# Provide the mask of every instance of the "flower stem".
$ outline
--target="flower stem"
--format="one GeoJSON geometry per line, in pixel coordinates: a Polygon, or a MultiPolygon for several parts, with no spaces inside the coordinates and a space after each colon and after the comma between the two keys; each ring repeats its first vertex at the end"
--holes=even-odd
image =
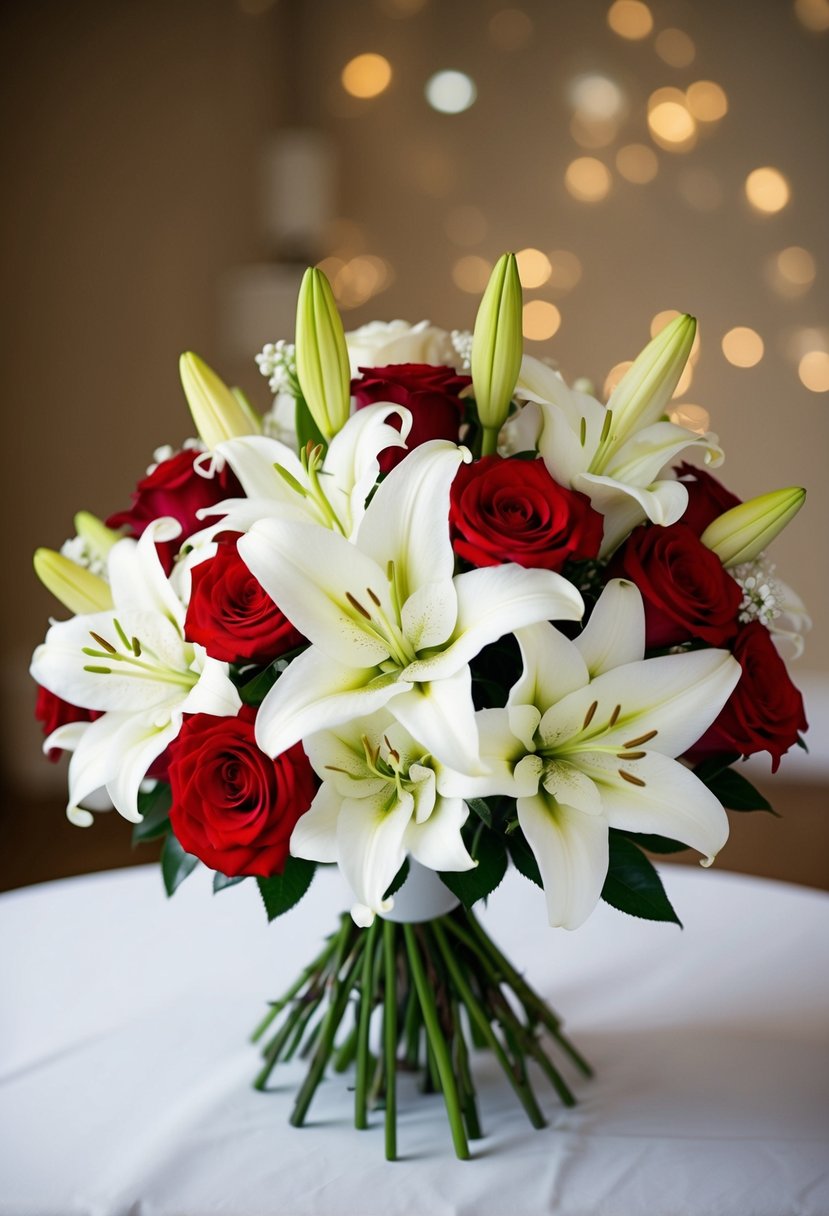
{"type": "Polygon", "coordinates": [[[433,995],[428,984],[412,926],[404,923],[403,931],[413,979],[417,989],[427,1035],[434,1053],[439,1074],[456,1154],[459,1159],[469,1159],[469,1149],[462,1118],[460,1102],[446,1042],[441,1031],[433,995]]]}
{"type": "Polygon", "coordinates": [[[383,925],[383,941],[385,968],[384,1021],[385,1074],[386,1078],[385,1129],[385,1149],[386,1159],[391,1161],[396,1159],[396,1074],[397,1026],[397,1004],[395,958],[395,923],[386,920],[383,925]]]}
{"type": "Polygon", "coordinates": [[[481,456],[496,454],[499,431],[499,427],[484,427],[482,433],[482,437],[481,456]]]}
{"type": "Polygon", "coordinates": [[[357,1129],[368,1128],[367,1107],[367,1096],[370,1064],[369,1035],[374,989],[372,983],[372,977],[376,941],[380,923],[375,919],[369,930],[366,948],[363,958],[356,1057],[357,1062],[354,1124],[357,1129]]]}

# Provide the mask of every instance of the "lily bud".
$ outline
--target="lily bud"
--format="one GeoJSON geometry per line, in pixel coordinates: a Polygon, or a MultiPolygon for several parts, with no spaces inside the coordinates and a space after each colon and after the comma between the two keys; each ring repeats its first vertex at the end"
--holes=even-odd
{"type": "Polygon", "coordinates": [[[110,610],[113,606],[111,591],[106,581],[58,552],[45,548],[39,548],[34,554],[34,569],[41,582],[70,612],[83,615],[110,610]]]}
{"type": "MultiPolygon", "coordinates": [[[[618,448],[633,432],[658,422],[664,413],[683,371],[692,347],[696,331],[696,318],[682,313],[661,330],[642,351],[614,390],[606,405],[611,418],[606,441],[599,450],[599,462],[607,451],[618,448]]],[[[591,472],[601,471],[591,466],[591,472]]]]}
{"type": "Polygon", "coordinates": [[[522,292],[515,254],[508,253],[501,256],[491,275],[476,317],[471,354],[471,368],[474,395],[480,420],[485,430],[484,448],[494,452],[497,434],[506,419],[521,366],[523,351],[522,318],[522,292]]]}
{"type": "Polygon", "coordinates": [[[722,514],[709,525],[701,535],[701,542],[716,554],[727,569],[755,559],[774,539],[797,513],[805,502],[806,490],[798,487],[789,487],[765,494],[740,504],[722,514]]]}
{"type": "Polygon", "coordinates": [[[298,298],[296,328],[296,360],[297,374],[303,397],[320,432],[329,441],[347,422],[350,412],[350,365],[343,327],[329,282],[323,272],[316,268],[308,268],[303,278],[298,298]]]}
{"type": "Polygon", "coordinates": [[[192,352],[187,352],[181,356],[179,365],[181,381],[197,432],[207,447],[212,450],[225,440],[261,433],[261,425],[258,418],[245,401],[241,400],[201,358],[192,352]]]}
{"type": "Polygon", "coordinates": [[[105,562],[111,548],[122,537],[121,533],[108,527],[96,516],[90,512],[82,511],[75,515],[74,522],[77,535],[84,541],[86,546],[101,562],[105,562]]]}

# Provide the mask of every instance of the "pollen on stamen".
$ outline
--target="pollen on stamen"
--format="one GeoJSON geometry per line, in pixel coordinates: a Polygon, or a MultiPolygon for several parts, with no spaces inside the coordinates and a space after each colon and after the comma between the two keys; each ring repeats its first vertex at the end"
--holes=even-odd
{"type": "Polygon", "coordinates": [[[386,735],[384,735],[383,738],[390,756],[394,759],[395,763],[399,763],[400,759],[400,754],[390,743],[386,735]]]}
{"type": "Polygon", "coordinates": [[[619,768],[618,772],[621,777],[630,784],[640,787],[645,787],[647,782],[619,768]]]}
{"type": "Polygon", "coordinates": [[[361,614],[366,620],[371,620],[371,614],[366,609],[350,592],[345,592],[346,598],[353,608],[361,614]]]}
{"type": "Polygon", "coordinates": [[[624,749],[628,749],[637,747],[642,744],[647,742],[656,736],[658,733],[658,729],[654,729],[627,742],[622,745],[624,749]]]}
{"type": "Polygon", "coordinates": [[[611,427],[613,411],[609,409],[606,412],[600,437],[600,443],[604,443],[607,439],[609,435],[611,427]]]}
{"type": "Polygon", "coordinates": [[[609,726],[614,726],[621,712],[621,705],[617,704],[611,714],[609,720],[609,726]]]}
{"type": "Polygon", "coordinates": [[[588,709],[583,722],[582,730],[585,730],[591,722],[596,712],[598,705],[598,701],[593,701],[588,709]]]}
{"type": "Polygon", "coordinates": [[[93,631],[90,631],[90,635],[96,643],[97,642],[103,650],[110,654],[116,654],[117,652],[115,648],[107,640],[97,633],[93,631]]]}
{"type": "Polygon", "coordinates": [[[371,588],[366,588],[366,591],[369,597],[375,605],[375,606],[379,607],[381,606],[381,602],[378,596],[373,591],[371,588]]]}
{"type": "Polygon", "coordinates": [[[587,434],[587,423],[586,418],[582,417],[580,421],[580,443],[583,448],[585,446],[587,434]]]}
{"type": "Polygon", "coordinates": [[[133,637],[131,643],[131,647],[136,658],[141,656],[142,650],[141,645],[137,637],[133,637]]]}
{"type": "Polygon", "coordinates": [[[636,751],[634,752],[623,752],[617,753],[617,758],[621,760],[634,760],[644,758],[648,755],[646,751],[636,751]]]}

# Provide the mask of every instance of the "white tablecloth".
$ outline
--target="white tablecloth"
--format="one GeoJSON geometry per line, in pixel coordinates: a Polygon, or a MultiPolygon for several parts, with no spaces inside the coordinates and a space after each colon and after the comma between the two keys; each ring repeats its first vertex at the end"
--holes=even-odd
{"type": "Polygon", "coordinates": [[[596,1079],[576,1084],[579,1106],[563,1110],[539,1077],[537,1089],[551,1126],[533,1131],[509,1088],[483,1056],[476,1063],[485,1140],[475,1142],[470,1163],[453,1158],[441,1098],[401,1090],[398,1141],[403,1160],[385,1163],[381,1114],[367,1132],[352,1129],[350,1077],[334,1075],[317,1092],[306,1129],[292,1129],[286,1121],[301,1064],[276,1071],[268,1095],[249,1088],[258,1058],[246,1033],[331,927],[342,897],[332,874],[319,874],[307,898],[288,916],[268,927],[252,883],[212,896],[202,872],[167,902],[155,867],[44,884],[0,897],[0,970],[4,992],[0,1014],[0,1216],[426,1216],[538,1216],[826,1216],[829,1211],[829,1049],[829,898],[814,891],[719,873],[671,869],[664,877],[685,929],[636,921],[603,905],[577,933],[546,929],[540,892],[513,873],[493,896],[484,918],[502,945],[565,1018],[570,1034],[595,1065],[596,1079]]]}

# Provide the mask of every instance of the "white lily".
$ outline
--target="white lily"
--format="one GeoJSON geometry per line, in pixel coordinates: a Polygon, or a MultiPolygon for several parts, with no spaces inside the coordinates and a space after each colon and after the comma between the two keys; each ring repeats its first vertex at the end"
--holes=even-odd
{"type": "Polygon", "coordinates": [[[228,674],[228,665],[207,657],[204,649],[183,640],[185,609],[165,575],[157,556],[155,542],[174,538],[180,531],[174,520],[159,520],[145,530],[140,540],[122,539],[110,551],[108,569],[113,608],[81,615],[52,625],[43,644],[35,650],[30,671],[37,682],[72,704],[103,713],[96,721],[59,727],[43,745],[73,751],[69,769],[69,818],[86,827],[92,817],[79,807],[92,791],[104,786],[118,812],[135,823],[142,819],[137,806],[138,789],[150,766],[179,732],[183,713],[237,714],[241,702],[228,674]]]}
{"type": "Polygon", "coordinates": [[[354,542],[318,525],[273,519],[260,520],[237,544],[242,558],[292,623],[314,644],[290,664],[263,702],[256,721],[259,746],[273,756],[312,733],[374,712],[394,699],[393,715],[440,761],[462,772],[478,770],[478,739],[471,693],[470,660],[487,644],[524,625],[552,618],[579,619],[583,610],[582,598],[571,584],[556,574],[510,564],[454,575],[454,558],[449,531],[449,490],[456,471],[469,454],[447,441],[435,440],[416,448],[380,485],[364,515],[354,542]]]}
{"type": "Polygon", "coordinates": [[[728,838],[728,820],[720,803],[693,773],[674,758],[691,746],[714,720],[740,677],[740,666],[728,652],[710,649],[643,660],[645,637],[644,614],[639,589],[624,579],[609,582],[582,633],[573,643],[547,622],[517,631],[525,668],[504,709],[480,711],[481,755],[493,775],[476,780],[474,794],[498,793],[516,796],[519,823],[537,861],[542,877],[551,925],[575,928],[587,918],[600,896],[608,868],[608,828],[659,834],[684,842],[704,854],[708,865],[728,838]]]}
{"type": "Polygon", "coordinates": [[[230,465],[245,490],[245,498],[226,500],[201,514],[222,516],[218,530],[247,531],[258,519],[273,518],[320,524],[351,538],[359,526],[365,510],[365,502],[379,475],[378,454],[390,447],[404,448],[411,428],[411,413],[404,407],[391,404],[376,404],[357,411],[333,438],[324,456],[319,453],[303,453],[302,460],[282,442],[261,435],[232,439],[218,445],[217,451],[230,465]],[[389,421],[393,416],[400,420],[399,431],[389,421]]]}
{"type": "Polygon", "coordinates": [[[516,396],[529,403],[510,426],[519,426],[523,444],[537,447],[552,477],[560,484],[585,493],[605,519],[602,555],[610,554],[637,524],[646,520],[666,526],[679,520],[688,503],[687,488],[675,479],[659,479],[660,470],[689,447],[703,447],[706,463],[715,468],[724,459],[715,434],[699,435],[662,418],[679,378],[693,342],[695,327],[692,317],[680,316],[658,334],[641,353],[612,394],[606,407],[589,394],[568,387],[558,372],[533,357],[524,357],[516,396]]]}
{"type": "Polygon", "coordinates": [[[443,767],[385,710],[311,737],[304,742],[305,751],[323,783],[310,808],[299,820],[290,839],[292,855],[323,862],[337,862],[355,895],[352,917],[358,925],[367,925],[393,907],[393,898],[382,898],[408,855],[432,870],[458,871],[473,868],[476,864],[467,851],[460,833],[469,813],[461,796],[441,796],[443,767]]]}

